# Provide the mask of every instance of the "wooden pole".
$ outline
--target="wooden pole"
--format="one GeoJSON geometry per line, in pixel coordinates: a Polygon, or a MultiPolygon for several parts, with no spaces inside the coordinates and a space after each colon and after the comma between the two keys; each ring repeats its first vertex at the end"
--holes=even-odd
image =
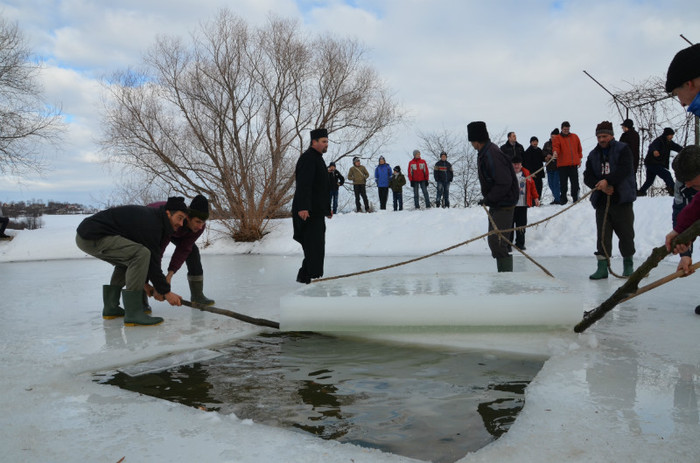
{"type": "Polygon", "coordinates": [[[202,311],[219,314],[252,324],[276,329],[280,329],[280,324],[274,321],[263,319],[255,318],[232,311],[218,308],[214,306],[208,306],[183,299],[181,299],[182,304],[202,311]]]}
{"type": "MultiPolygon", "coordinates": [[[[574,328],[575,332],[580,333],[584,331],[593,324],[600,319],[622,301],[634,296],[638,292],[639,286],[639,282],[655,268],[669,253],[664,246],[653,248],[652,253],[643,264],[638,267],[622,286],[621,286],[605,301],[593,310],[584,313],[583,319],[574,328]]],[[[698,220],[686,230],[677,236],[673,241],[673,245],[681,243],[691,243],[700,233],[700,220],[698,220]]]]}

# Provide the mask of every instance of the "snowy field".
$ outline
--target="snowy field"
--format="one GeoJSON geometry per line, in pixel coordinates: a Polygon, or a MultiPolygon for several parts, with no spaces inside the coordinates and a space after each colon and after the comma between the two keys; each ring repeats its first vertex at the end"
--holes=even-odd
{"type": "MultiPolygon", "coordinates": [[[[166,318],[158,327],[125,329],[119,320],[101,320],[101,285],[107,283],[111,270],[107,264],[84,255],[74,244],[75,230],[82,216],[49,216],[40,230],[16,232],[12,242],[0,242],[0,338],[2,342],[2,460],[15,462],[116,461],[133,462],[193,461],[230,462],[399,462],[407,458],[262,425],[96,384],[93,373],[202,348],[212,348],[258,332],[260,328],[217,315],[153,302],[154,314],[166,318]]],[[[670,283],[622,304],[581,336],[568,329],[540,332],[393,334],[371,333],[372,337],[392,342],[524,353],[549,358],[527,390],[524,409],[508,433],[494,443],[460,460],[466,462],[698,461],[700,429],[697,396],[700,391],[700,348],[696,342],[700,320],[692,311],[699,302],[696,275],[670,283]]],[[[486,218],[481,207],[465,209],[340,214],[328,222],[326,276],[368,269],[433,252],[486,232],[486,218]]],[[[300,287],[294,280],[301,258],[301,247],[291,239],[291,220],[273,221],[265,240],[252,244],[234,243],[219,232],[216,222],[202,240],[206,294],[217,300],[216,306],[278,321],[280,300],[300,287]]],[[[526,233],[527,252],[578,294],[585,309],[597,306],[622,284],[621,280],[590,281],[587,276],[595,270],[595,229],[593,209],[586,202],[526,233]]],[[[399,280],[402,274],[440,274],[496,272],[483,239],[443,255],[390,270],[399,280]]],[[[670,230],[671,198],[642,198],[635,203],[638,265],[670,230]]],[[[676,271],[677,257],[669,257],[650,275],[649,282],[676,271]]],[[[563,209],[559,206],[547,206],[529,211],[530,223],[563,209]]],[[[515,256],[515,272],[542,272],[522,257],[515,256]]],[[[184,275],[174,277],[174,291],[189,297],[184,275]]],[[[621,271],[621,258],[614,248],[613,268],[621,271]]]]}

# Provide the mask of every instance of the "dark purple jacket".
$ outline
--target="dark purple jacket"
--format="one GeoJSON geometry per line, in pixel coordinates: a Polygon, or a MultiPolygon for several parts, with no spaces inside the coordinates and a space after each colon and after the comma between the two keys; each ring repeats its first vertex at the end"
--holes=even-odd
{"type": "MultiPolygon", "coordinates": [[[[183,226],[161,242],[161,259],[170,241],[177,246],[172,256],[167,270],[175,273],[179,270],[190,254],[196,241],[203,233],[206,227],[206,223],[199,232],[193,232],[185,223],[183,226]]],[[[166,201],[150,203],[147,207],[156,208],[164,207],[166,201]]]]}

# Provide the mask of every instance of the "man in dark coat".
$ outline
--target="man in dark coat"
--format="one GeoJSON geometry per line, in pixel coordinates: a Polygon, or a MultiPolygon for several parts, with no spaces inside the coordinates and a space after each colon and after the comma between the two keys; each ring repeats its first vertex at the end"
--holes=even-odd
{"type": "Polygon", "coordinates": [[[109,285],[103,285],[103,318],[108,319],[124,317],[124,326],[155,325],[164,321],[162,317],[152,317],[145,313],[143,301],[146,281],[150,281],[155,289],[154,297],[160,301],[166,300],[172,305],[181,306],[181,297],[171,291],[171,287],[161,269],[161,244],[183,225],[188,210],[183,197],[170,197],[164,206],[156,209],[145,206],[127,205],[104,210],[84,219],[77,228],[76,243],[79,248],[88,254],[114,265],[114,270],[109,285]],[[125,308],[119,307],[120,290],[125,308]]]}
{"type": "Polygon", "coordinates": [[[436,201],[436,206],[439,207],[450,208],[449,195],[449,190],[450,184],[453,180],[453,169],[451,163],[447,159],[447,152],[442,151],[440,155],[440,160],[434,165],[434,179],[436,183],[437,190],[436,201]]]}
{"type": "Polygon", "coordinates": [[[523,159],[524,148],[517,140],[516,132],[509,132],[507,135],[507,142],[500,147],[500,149],[508,158],[510,160],[517,156],[523,159]]]}
{"type": "MultiPolygon", "coordinates": [[[[199,237],[204,233],[209,215],[209,201],[202,195],[196,195],[192,200],[188,208],[186,222],[165,241],[161,245],[161,257],[170,242],[176,246],[167,269],[166,280],[170,283],[172,278],[185,262],[187,266],[187,277],[191,295],[191,301],[208,306],[212,305],[216,302],[203,294],[204,279],[200,251],[196,244],[199,237]]],[[[155,202],[147,206],[157,208],[165,206],[166,202],[155,202]]]]}
{"type": "MultiPolygon", "coordinates": [[[[514,210],[519,196],[519,184],[512,164],[509,158],[490,140],[485,123],[481,121],[475,121],[468,124],[468,139],[477,151],[478,173],[484,204],[489,207],[489,213],[499,230],[505,230],[512,227],[514,210]]],[[[488,236],[488,244],[493,256],[497,261],[497,268],[499,272],[513,272],[513,259],[507,242],[498,234],[488,236]]],[[[493,230],[493,226],[489,220],[489,230],[493,230]]]]}
{"type": "Polygon", "coordinates": [[[296,188],[292,204],[293,234],[293,239],[301,244],[304,252],[304,258],[297,276],[297,282],[308,284],[312,278],[320,278],[323,274],[323,269],[325,253],[325,217],[332,217],[329,198],[330,193],[327,168],[322,156],[328,149],[328,133],[326,129],[320,128],[311,131],[311,145],[300,157],[295,168],[296,188]]]}
{"type": "Polygon", "coordinates": [[[330,197],[330,201],[332,206],[332,210],[333,214],[337,213],[338,206],[339,188],[345,183],[345,179],[338,169],[337,171],[335,162],[330,162],[328,166],[328,174],[330,197]]]}
{"type": "Polygon", "coordinates": [[[674,196],[674,180],[669,170],[670,160],[670,151],[680,152],[684,148],[671,140],[675,133],[672,128],[666,127],[663,132],[662,135],[658,137],[649,145],[648,152],[645,158],[644,163],[646,167],[646,179],[643,185],[637,192],[637,196],[646,196],[647,191],[652,185],[658,175],[665,182],[667,191],[670,196],[674,196]]]}
{"type": "Polygon", "coordinates": [[[634,218],[633,203],[636,198],[632,153],[628,145],[614,140],[613,125],[608,121],[603,121],[596,127],[597,146],[589,153],[584,173],[584,183],[593,190],[591,202],[596,212],[597,238],[597,249],[596,254],[598,265],[597,271],[588,278],[596,280],[608,278],[609,257],[611,252],[613,231],[618,236],[620,253],[623,257],[623,276],[630,276],[633,272],[633,256],[635,252],[634,234],[634,218]]]}
{"type": "Polygon", "coordinates": [[[636,176],[639,170],[640,158],[640,138],[639,133],[635,130],[633,121],[630,119],[626,119],[621,125],[623,132],[620,137],[619,141],[625,143],[629,146],[633,156],[634,172],[636,176]]]}
{"type": "Polygon", "coordinates": [[[530,145],[524,152],[522,159],[522,167],[529,171],[532,179],[533,179],[538,195],[541,198],[543,186],[543,180],[545,173],[543,168],[544,162],[544,154],[542,149],[538,147],[539,142],[537,136],[532,136],[530,139],[530,145]]]}

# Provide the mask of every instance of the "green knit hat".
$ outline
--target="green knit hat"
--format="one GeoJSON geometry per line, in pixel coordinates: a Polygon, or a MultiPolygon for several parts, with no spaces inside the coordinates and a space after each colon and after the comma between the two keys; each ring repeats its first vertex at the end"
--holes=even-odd
{"type": "Polygon", "coordinates": [[[673,161],[672,166],[677,180],[681,182],[689,181],[700,175],[700,147],[696,145],[689,145],[682,149],[673,161]]]}

